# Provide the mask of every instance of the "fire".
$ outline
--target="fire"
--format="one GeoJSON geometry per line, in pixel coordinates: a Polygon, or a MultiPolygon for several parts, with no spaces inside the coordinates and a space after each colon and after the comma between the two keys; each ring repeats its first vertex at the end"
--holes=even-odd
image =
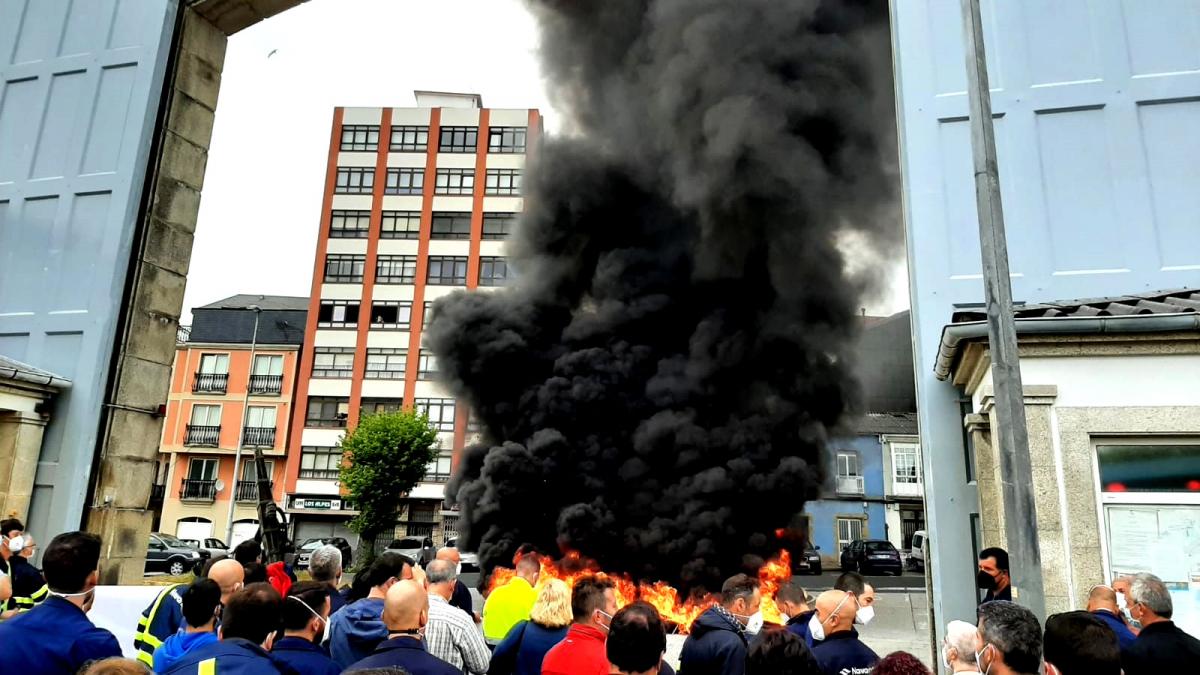
{"type": "MultiPolygon", "coordinates": [[[[664,582],[635,582],[627,576],[605,573],[594,561],[584,558],[576,552],[570,552],[560,560],[555,561],[545,556],[539,558],[541,571],[539,582],[550,579],[561,579],[571,588],[579,577],[591,575],[600,576],[614,581],[618,607],[622,607],[639,599],[647,602],[656,608],[664,620],[676,626],[678,632],[686,633],[695,619],[718,600],[713,596],[681,598],[678,590],[664,582]]],[[[762,596],[761,609],[765,623],[781,623],[781,615],[774,599],[781,585],[791,578],[790,554],[782,549],[779,554],[763,565],[758,572],[762,596]]],[[[499,567],[493,571],[487,592],[507,583],[515,574],[514,569],[499,567]]]]}

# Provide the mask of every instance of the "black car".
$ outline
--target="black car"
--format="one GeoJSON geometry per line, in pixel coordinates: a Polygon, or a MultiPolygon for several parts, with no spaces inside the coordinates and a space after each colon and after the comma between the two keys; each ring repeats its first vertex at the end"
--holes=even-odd
{"type": "Polygon", "coordinates": [[[820,546],[814,546],[809,542],[804,545],[801,553],[792,555],[792,565],[794,573],[799,574],[820,575],[822,572],[822,562],[818,551],[820,546]]]}
{"type": "Polygon", "coordinates": [[[893,573],[899,577],[903,572],[903,567],[899,551],[887,540],[855,540],[846,546],[841,553],[840,564],[843,571],[855,570],[863,574],[886,573],[893,573]]]}
{"type": "Polygon", "coordinates": [[[180,576],[189,571],[199,573],[210,556],[208,551],[194,547],[171,535],[160,533],[150,533],[149,538],[144,573],[164,572],[173,576],[180,576]]]}
{"type": "Polygon", "coordinates": [[[350,570],[353,560],[353,549],[347,540],[341,537],[326,537],[324,538],[314,538],[306,539],[296,550],[296,559],[294,565],[294,569],[308,569],[312,553],[322,546],[329,544],[338,548],[342,556],[342,570],[350,570]]]}

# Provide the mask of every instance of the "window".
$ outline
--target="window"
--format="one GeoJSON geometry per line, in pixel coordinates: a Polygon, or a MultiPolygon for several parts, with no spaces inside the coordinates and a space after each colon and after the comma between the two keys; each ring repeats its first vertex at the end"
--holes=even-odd
{"type": "Polygon", "coordinates": [[[471,232],[471,212],[436,212],[432,214],[431,233],[431,239],[469,239],[471,232]]]}
{"type": "Polygon", "coordinates": [[[451,472],[452,462],[452,455],[441,454],[427,465],[426,474],[424,478],[425,482],[445,482],[449,480],[451,472]]]}
{"type": "Polygon", "coordinates": [[[275,428],[276,424],[276,406],[250,406],[247,415],[247,426],[265,428],[275,428]]]}
{"type": "Polygon", "coordinates": [[[836,491],[840,494],[863,494],[863,478],[859,469],[859,459],[857,454],[853,452],[838,452],[836,457],[837,465],[837,478],[836,491]]]}
{"type": "Polygon", "coordinates": [[[411,301],[378,301],[371,304],[371,329],[379,329],[407,330],[410,326],[412,305],[411,301]]]}
{"type": "Polygon", "coordinates": [[[466,429],[467,433],[478,433],[482,432],[483,428],[482,422],[477,413],[473,410],[469,411],[466,429]]]}
{"type": "Polygon", "coordinates": [[[424,301],[423,305],[422,324],[423,327],[428,327],[432,316],[434,301],[424,301]]]}
{"type": "Polygon", "coordinates": [[[846,548],[851,542],[863,539],[863,522],[861,518],[839,518],[836,519],[837,542],[839,551],[846,548]]]}
{"type": "Polygon", "coordinates": [[[488,149],[489,153],[525,153],[526,147],[527,127],[491,127],[489,131],[489,140],[488,149]]]}
{"type": "Polygon", "coordinates": [[[314,358],[312,372],[312,378],[349,378],[353,376],[354,348],[348,347],[316,347],[314,351],[314,358]]]}
{"type": "Polygon", "coordinates": [[[307,406],[306,427],[345,427],[349,408],[348,399],[343,397],[309,397],[307,406]]]}
{"type": "Polygon", "coordinates": [[[334,480],[338,478],[343,453],[340,447],[316,446],[302,446],[298,478],[334,480]]]}
{"type": "Polygon", "coordinates": [[[1154,444],[1123,444],[1108,443],[1096,446],[1101,490],[1106,493],[1156,493],[1163,495],[1164,503],[1169,501],[1165,495],[1169,493],[1187,493],[1196,494],[1200,489],[1200,445],[1158,443],[1154,444]]]}
{"type": "Polygon", "coordinates": [[[184,446],[200,446],[219,447],[220,443],[221,421],[222,407],[218,405],[193,405],[191,412],[190,423],[186,425],[184,446]]]}
{"type": "Polygon", "coordinates": [[[429,126],[392,126],[389,152],[423,152],[427,150],[428,142],[429,126]]]}
{"type": "Polygon", "coordinates": [[[336,178],[335,193],[342,194],[372,194],[374,186],[374,169],[367,167],[338,167],[336,178]]]}
{"type": "Polygon", "coordinates": [[[253,375],[272,376],[281,376],[283,369],[283,357],[280,355],[264,355],[260,354],[255,356],[252,372],[253,375]]]}
{"type": "Polygon", "coordinates": [[[451,398],[417,398],[414,402],[415,411],[428,415],[432,427],[440,431],[454,431],[455,400],[451,398]]]}
{"type": "Polygon", "coordinates": [[[331,215],[330,238],[363,238],[367,237],[369,230],[370,215],[369,211],[353,210],[334,210],[331,215]]]}
{"type": "Polygon", "coordinates": [[[253,365],[248,383],[249,392],[253,394],[280,394],[282,389],[283,355],[260,355],[255,356],[253,365]]]}
{"type": "Polygon", "coordinates": [[[423,193],[424,168],[388,168],[384,193],[390,195],[419,195],[423,193]]]}
{"type": "Polygon", "coordinates": [[[219,427],[221,423],[221,405],[198,405],[192,407],[190,424],[194,426],[219,427]]]}
{"type": "Polygon", "coordinates": [[[966,416],[973,413],[973,404],[970,398],[959,400],[963,450],[965,457],[965,465],[967,476],[967,482],[970,483],[976,481],[976,463],[975,450],[971,436],[971,433],[967,427],[966,420],[966,416]]]}
{"type": "Polygon", "coordinates": [[[486,177],[486,195],[521,195],[522,171],[517,169],[488,169],[486,177]]]}
{"type": "Polygon", "coordinates": [[[340,151],[377,151],[380,127],[376,125],[344,125],[342,129],[340,151]]]}
{"type": "MultiPolygon", "coordinates": [[[[242,475],[241,480],[246,481],[257,481],[257,466],[255,461],[251,460],[245,462],[242,466],[242,475]]],[[[274,464],[273,460],[264,460],[265,470],[268,479],[273,478],[274,464]]]]}
{"type": "Polygon", "coordinates": [[[242,443],[244,447],[274,447],[276,434],[277,412],[275,406],[250,406],[247,411],[246,425],[243,434],[242,443]]]}
{"type": "Polygon", "coordinates": [[[361,406],[361,415],[371,415],[383,413],[394,413],[399,411],[403,407],[403,403],[402,399],[375,398],[363,398],[361,406]]]}
{"type": "Polygon", "coordinates": [[[225,354],[203,354],[201,357],[198,372],[202,374],[228,374],[229,355],[225,354]]]}
{"type": "Polygon", "coordinates": [[[437,364],[436,357],[425,350],[421,350],[418,359],[418,365],[417,378],[423,380],[430,380],[435,378],[437,373],[437,364]]]}
{"type": "Polygon", "coordinates": [[[473,153],[477,151],[478,141],[478,127],[445,126],[440,128],[439,152],[450,153],[473,153]]]}
{"type": "Polygon", "coordinates": [[[216,479],[219,460],[214,458],[191,458],[189,462],[189,466],[187,478],[190,480],[200,480],[211,481],[216,479]]]}
{"type": "Polygon", "coordinates": [[[407,350],[402,348],[368,348],[367,353],[367,359],[365,375],[365,379],[404,379],[406,370],[407,350]]]}
{"type": "Polygon", "coordinates": [[[354,301],[322,301],[318,313],[318,327],[325,328],[352,328],[357,326],[360,302],[354,301]]]}
{"type": "Polygon", "coordinates": [[[415,281],[417,262],[416,256],[404,255],[379,255],[377,259],[376,275],[375,282],[379,284],[410,284],[415,281]]]}
{"type": "Polygon", "coordinates": [[[382,215],[381,238],[388,239],[418,239],[420,230],[420,212],[412,211],[384,211],[382,215]]]}
{"type": "Polygon", "coordinates": [[[365,256],[361,255],[341,254],[331,254],[326,257],[324,281],[328,283],[361,283],[363,279],[363,270],[365,263],[365,256]]]}
{"type": "Polygon", "coordinates": [[[430,256],[428,264],[427,285],[465,285],[468,259],[466,256],[430,256]]]}
{"type": "Polygon", "coordinates": [[[437,168],[435,194],[442,195],[472,195],[474,190],[474,169],[452,168],[437,168]]]}
{"type": "Polygon", "coordinates": [[[497,286],[504,285],[508,278],[508,267],[506,258],[502,257],[480,257],[479,286],[497,286]]]}
{"type": "Polygon", "coordinates": [[[482,239],[487,240],[501,240],[506,239],[511,232],[516,220],[516,214],[512,213],[484,213],[483,218],[483,224],[482,239]]]}
{"type": "Polygon", "coordinates": [[[918,446],[914,444],[892,444],[892,461],[894,480],[896,484],[910,484],[915,485],[921,482],[919,470],[919,457],[918,446]]]}

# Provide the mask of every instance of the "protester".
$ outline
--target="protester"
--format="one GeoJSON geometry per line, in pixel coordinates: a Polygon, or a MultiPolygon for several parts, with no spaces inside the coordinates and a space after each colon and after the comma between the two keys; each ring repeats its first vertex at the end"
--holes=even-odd
{"type": "Polygon", "coordinates": [[[149,671],[146,666],[139,661],[120,657],[112,657],[93,662],[80,675],[147,675],[149,671]]]}
{"type": "MultiPolygon", "coordinates": [[[[185,587],[181,594],[182,616],[186,624],[178,629],[177,633],[167,638],[152,654],[152,668],[157,672],[165,672],[175,665],[184,655],[193,650],[217,641],[216,622],[220,612],[222,593],[220,586],[212,579],[202,578],[185,587]]],[[[145,653],[138,648],[139,662],[144,663],[140,656],[145,653]]]]}
{"type": "Polygon", "coordinates": [[[271,648],[271,653],[276,662],[285,664],[298,673],[317,675],[338,675],[342,669],[336,665],[320,645],[329,621],[330,596],[335,594],[327,582],[309,581],[291,585],[288,596],[284,598],[281,612],[282,638],[275,641],[271,648]]]}
{"type": "Polygon", "coordinates": [[[1073,611],[1052,615],[1046,619],[1043,648],[1046,675],[1121,675],[1121,653],[1117,638],[1109,626],[1099,617],[1087,611],[1073,611]]]}
{"type": "Polygon", "coordinates": [[[874,669],[870,671],[871,675],[931,675],[931,671],[915,656],[906,652],[898,651],[890,654],[881,659],[874,669]]]}
{"type": "Polygon", "coordinates": [[[540,573],[540,557],[534,553],[521,557],[517,562],[514,575],[506,584],[495,589],[488,597],[484,606],[482,625],[485,639],[491,644],[495,644],[502,640],[517,622],[529,619],[529,613],[537,597],[535,589],[540,573]]]}
{"type": "Polygon", "coordinates": [[[1117,596],[1117,605],[1121,613],[1121,617],[1136,638],[1140,630],[1140,626],[1131,618],[1129,594],[1133,578],[1132,575],[1122,575],[1113,580],[1112,586],[1117,596]]]}
{"type": "Polygon", "coordinates": [[[1042,657],[1042,630],[1035,615],[1028,609],[1009,601],[998,600],[982,604],[978,609],[977,635],[974,656],[980,672],[990,675],[1039,675],[1042,657]]]}
{"type": "Polygon", "coordinates": [[[606,657],[611,666],[611,675],[674,675],[673,668],[663,660],[666,649],[665,629],[656,608],[646,602],[638,601],[624,607],[613,616],[605,646],[606,657]]]}
{"type": "Polygon", "coordinates": [[[330,598],[331,604],[330,614],[335,613],[346,604],[345,599],[338,590],[343,572],[342,552],[336,546],[328,544],[316,549],[310,556],[309,573],[312,580],[327,584],[331,590],[330,598]]]}
{"type": "Polygon", "coordinates": [[[233,558],[244,567],[253,563],[262,563],[262,547],[257,541],[250,539],[241,542],[233,549],[233,558]]]}
{"type": "Polygon", "coordinates": [[[0,521],[0,620],[16,615],[16,610],[11,601],[12,593],[11,566],[8,560],[12,555],[8,545],[11,538],[19,536],[24,529],[24,525],[18,520],[13,517],[0,521]]]}
{"type": "Polygon", "coordinates": [[[219,641],[187,652],[171,669],[163,671],[162,675],[267,675],[290,673],[290,669],[280,666],[269,652],[280,626],[282,598],[268,583],[250,584],[230,596],[222,611],[219,641]]]}
{"type": "Polygon", "coordinates": [[[1094,615],[1113,630],[1116,636],[1120,649],[1124,651],[1132,646],[1136,638],[1125,622],[1118,605],[1118,594],[1111,586],[1099,585],[1093,588],[1089,594],[1087,611],[1094,615]]]}
{"type": "Polygon", "coordinates": [[[749,651],[746,661],[745,675],[820,675],[822,671],[814,656],[801,637],[790,630],[772,629],[765,632],[749,651]]]}
{"type": "Polygon", "coordinates": [[[247,585],[262,583],[269,583],[269,576],[266,567],[258,562],[251,562],[243,566],[245,583],[247,585]]]}
{"type": "Polygon", "coordinates": [[[55,536],[43,553],[43,569],[50,597],[36,607],[0,624],[0,643],[5,649],[5,668],[26,675],[56,675],[76,672],[92,661],[121,655],[121,648],[112,633],[93,625],[86,615],[92,607],[99,575],[98,565],[101,549],[100,537],[82,532],[70,532],[55,536]]]}
{"type": "Polygon", "coordinates": [[[860,641],[857,632],[853,630],[858,605],[854,594],[844,591],[832,590],[821,594],[816,601],[817,612],[810,621],[809,629],[814,641],[813,654],[825,675],[867,675],[879,661],[877,654],[860,641]]]}
{"type": "Polygon", "coordinates": [[[987,591],[983,603],[999,600],[1012,601],[1011,580],[1009,570],[1009,556],[1005,550],[997,547],[991,547],[980,551],[977,578],[977,587],[987,591]]]}
{"type": "Polygon", "coordinates": [[[609,665],[605,651],[605,644],[612,619],[617,611],[614,583],[609,579],[601,576],[584,576],[577,579],[572,590],[571,601],[573,620],[565,638],[546,653],[541,670],[542,675],[609,675],[609,665]]]}
{"type": "Polygon", "coordinates": [[[1170,620],[1173,614],[1173,602],[1168,590],[1159,578],[1151,574],[1143,573],[1134,575],[1129,592],[1130,610],[1134,618],[1142,627],[1133,645],[1122,654],[1122,661],[1125,675],[1134,675],[1195,672],[1200,661],[1200,641],[1181,630],[1170,620]]]}
{"type": "Polygon", "coordinates": [[[28,611],[46,599],[48,591],[42,572],[32,565],[30,558],[35,554],[36,546],[32,536],[26,532],[8,539],[7,544],[10,553],[9,564],[9,572],[12,588],[11,604],[19,611],[28,611]]]}
{"type": "Polygon", "coordinates": [[[495,648],[488,671],[489,675],[540,675],[544,656],[551,648],[565,638],[573,618],[571,603],[571,590],[561,579],[549,579],[542,585],[528,620],[519,622],[495,648]]]}
{"type": "Polygon", "coordinates": [[[950,621],[947,626],[944,640],[940,650],[940,659],[946,673],[964,673],[978,672],[979,668],[974,657],[977,629],[975,625],[959,620],[950,621]]]}
{"type": "Polygon", "coordinates": [[[425,640],[430,653],[466,673],[481,675],[487,672],[491,653],[470,614],[449,604],[457,581],[457,566],[452,561],[435,559],[426,566],[428,585],[428,622],[425,629],[425,640]]]}
{"type": "Polygon", "coordinates": [[[739,674],[744,671],[747,654],[747,641],[745,626],[760,607],[761,593],[757,580],[744,574],[740,574],[726,580],[722,587],[720,603],[704,611],[692,624],[691,631],[682,648],[680,670],[687,675],[716,675],[739,674]]]}
{"type": "Polygon", "coordinates": [[[461,557],[457,548],[453,547],[442,547],[437,551],[436,559],[450,562],[455,565],[456,579],[452,596],[449,602],[451,606],[458,608],[467,613],[477,624],[480,620],[480,616],[474,610],[473,599],[469,590],[458,577],[461,573],[461,557]]]}
{"type": "Polygon", "coordinates": [[[380,642],[388,638],[388,629],[382,617],[388,589],[400,580],[412,577],[412,566],[406,557],[395,553],[385,552],[376,558],[365,572],[359,575],[370,590],[365,598],[346,605],[331,617],[328,634],[330,653],[334,662],[344,668],[369,656],[380,642]]]}
{"type": "Polygon", "coordinates": [[[874,617],[875,589],[860,573],[852,571],[848,571],[839,576],[834,585],[834,590],[840,590],[850,593],[854,596],[857,606],[854,623],[861,625],[867,625],[874,617]]]}
{"type": "Polygon", "coordinates": [[[810,599],[805,589],[791,580],[781,585],[775,596],[775,601],[784,619],[786,629],[801,638],[807,646],[811,646],[811,637],[808,631],[808,624],[814,611],[809,604],[810,599]]]}
{"type": "Polygon", "coordinates": [[[421,633],[428,620],[428,597],[426,591],[414,579],[391,584],[386,592],[383,620],[386,625],[388,639],[380,642],[372,654],[351,665],[345,672],[358,672],[365,669],[388,667],[401,667],[412,675],[461,675],[461,671],[427,652],[421,638],[421,633]]]}

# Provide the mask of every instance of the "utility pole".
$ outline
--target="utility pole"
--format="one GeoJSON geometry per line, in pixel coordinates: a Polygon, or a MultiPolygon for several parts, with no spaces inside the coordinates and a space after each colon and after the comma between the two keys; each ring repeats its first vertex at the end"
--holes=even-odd
{"type": "Polygon", "coordinates": [[[248,425],[249,402],[255,357],[257,336],[262,308],[256,305],[250,305],[245,308],[255,312],[255,317],[250,354],[246,387],[246,391],[243,401],[243,412],[235,449],[235,461],[228,509],[225,539],[226,545],[233,547],[232,538],[232,530],[234,515],[234,511],[237,499],[237,490],[241,460],[241,451],[244,444],[245,431],[248,425]]]}
{"type": "Polygon", "coordinates": [[[1032,475],[1012,299],[1008,254],[1001,198],[984,39],[979,0],[961,0],[966,58],[971,137],[991,365],[997,423],[991,434],[999,452],[1002,494],[1014,601],[1030,609],[1042,620],[1046,616],[1042,571],[1037,536],[1037,518],[1032,486],[1032,475]]]}

